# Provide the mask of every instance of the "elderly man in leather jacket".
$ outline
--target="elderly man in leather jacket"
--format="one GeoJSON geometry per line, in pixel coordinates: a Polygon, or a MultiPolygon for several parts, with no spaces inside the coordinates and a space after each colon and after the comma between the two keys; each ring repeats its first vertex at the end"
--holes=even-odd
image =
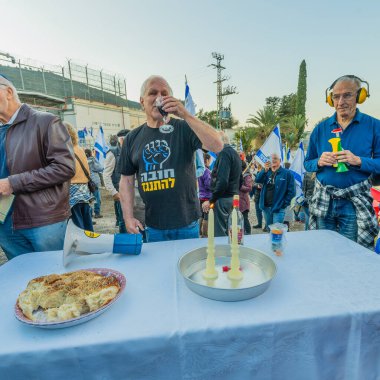
{"type": "Polygon", "coordinates": [[[21,104],[15,87],[8,79],[0,74],[0,211],[0,245],[9,260],[23,253],[56,250],[62,249],[66,227],[66,222],[70,215],[69,198],[69,180],[75,173],[75,165],[73,149],[67,130],[56,116],[48,113],[37,112],[25,104],[21,104]]]}

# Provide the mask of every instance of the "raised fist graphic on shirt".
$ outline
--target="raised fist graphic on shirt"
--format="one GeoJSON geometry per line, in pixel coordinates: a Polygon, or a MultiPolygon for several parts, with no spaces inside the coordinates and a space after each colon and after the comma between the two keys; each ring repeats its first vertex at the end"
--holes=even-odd
{"type": "Polygon", "coordinates": [[[165,140],[156,140],[146,144],[143,153],[143,159],[145,163],[145,170],[148,171],[154,170],[161,169],[164,162],[169,158],[170,154],[170,148],[165,140]]]}

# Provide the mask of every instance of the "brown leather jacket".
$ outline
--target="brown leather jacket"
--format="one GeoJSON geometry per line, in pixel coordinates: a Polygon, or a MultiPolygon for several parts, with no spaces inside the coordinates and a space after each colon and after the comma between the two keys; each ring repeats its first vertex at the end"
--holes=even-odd
{"type": "Polygon", "coordinates": [[[23,103],[15,120],[8,130],[6,137],[6,152],[8,169],[10,174],[9,178],[15,197],[13,208],[13,225],[15,229],[32,228],[51,224],[65,220],[70,216],[69,197],[69,180],[75,175],[75,163],[72,143],[66,128],[55,115],[34,110],[27,105],[23,103]]]}

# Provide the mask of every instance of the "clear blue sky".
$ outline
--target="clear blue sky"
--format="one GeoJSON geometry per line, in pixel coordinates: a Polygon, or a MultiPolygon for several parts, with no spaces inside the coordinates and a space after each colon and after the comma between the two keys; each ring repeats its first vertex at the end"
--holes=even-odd
{"type": "Polygon", "coordinates": [[[160,74],[167,78],[178,98],[184,98],[184,75],[187,74],[191,92],[198,109],[212,110],[216,108],[216,71],[207,66],[215,61],[210,57],[213,51],[224,54],[225,74],[232,77],[227,84],[237,86],[239,94],[228,97],[225,103],[231,102],[234,115],[243,125],[249,116],[264,106],[266,96],[282,96],[296,91],[300,62],[305,58],[307,65],[307,114],[310,128],[323,117],[331,115],[333,111],[324,101],[324,91],[336,78],[344,74],[354,74],[369,82],[371,97],[359,109],[380,119],[380,27],[380,1],[326,0],[311,1],[299,0],[229,0],[134,0],[81,0],[52,1],[44,0],[0,0],[1,20],[0,51],[61,66],[67,58],[123,75],[127,80],[128,98],[138,101],[141,83],[150,74],[160,74]]]}

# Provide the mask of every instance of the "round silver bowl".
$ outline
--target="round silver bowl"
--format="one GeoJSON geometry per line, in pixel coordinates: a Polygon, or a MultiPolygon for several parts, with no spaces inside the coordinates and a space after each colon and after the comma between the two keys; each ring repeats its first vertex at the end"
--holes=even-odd
{"type": "Polygon", "coordinates": [[[218,273],[218,277],[214,280],[207,280],[202,276],[206,266],[207,251],[207,247],[202,247],[186,253],[179,259],[178,266],[178,270],[183,277],[188,288],[194,292],[204,297],[220,301],[240,301],[256,297],[263,293],[269,286],[271,281],[275,275],[277,270],[276,265],[272,259],[260,251],[242,246],[239,247],[239,251],[240,267],[243,274],[242,280],[230,280],[227,275],[229,272],[223,271],[223,267],[230,266],[231,254],[229,245],[215,245],[215,268],[218,273]]]}

